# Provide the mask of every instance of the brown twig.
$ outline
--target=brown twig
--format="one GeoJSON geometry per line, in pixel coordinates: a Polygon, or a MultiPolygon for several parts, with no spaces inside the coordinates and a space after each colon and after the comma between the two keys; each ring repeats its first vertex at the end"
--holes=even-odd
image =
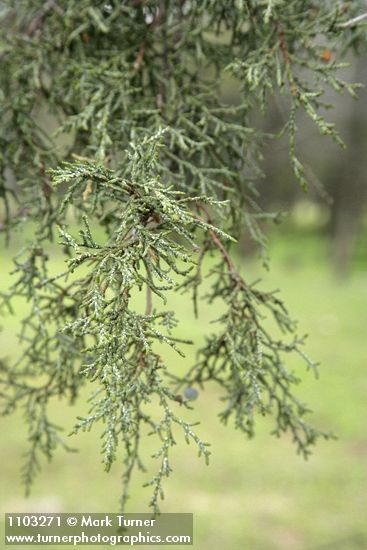
{"type": "Polygon", "coordinates": [[[27,32],[28,37],[33,37],[36,32],[41,26],[45,18],[52,9],[60,15],[64,14],[63,10],[58,5],[55,0],[48,0],[40,10],[39,10],[34,18],[30,23],[28,27],[27,32]]]}
{"type": "Polygon", "coordinates": [[[279,44],[284,60],[287,65],[290,65],[290,61],[289,54],[285,39],[284,32],[282,29],[279,29],[278,32],[279,44]]]}
{"type": "Polygon", "coordinates": [[[146,306],[145,315],[147,316],[151,315],[152,311],[152,291],[149,285],[147,285],[146,292],[146,306]]]}
{"type": "MultiPolygon", "coordinates": [[[[220,251],[227,264],[228,268],[231,272],[235,272],[235,266],[233,262],[225,248],[220,240],[214,231],[210,228],[208,228],[208,233],[215,245],[220,251]]],[[[199,214],[192,213],[193,216],[200,221],[206,223],[208,223],[205,219],[198,215],[199,214]]]]}
{"type": "Polygon", "coordinates": [[[145,49],[145,43],[144,41],[141,45],[138,53],[134,63],[134,69],[135,71],[139,71],[141,67],[143,61],[145,49]]]}
{"type": "MultiPolygon", "coordinates": [[[[165,14],[165,9],[164,2],[161,0],[158,12],[157,13],[153,20],[149,25],[149,30],[153,31],[160,23],[165,14]]],[[[136,58],[134,64],[134,70],[139,71],[142,65],[144,57],[146,44],[146,39],[141,44],[136,58]]],[[[143,2],[138,0],[135,4],[137,6],[141,6],[143,2]]]]}
{"type": "Polygon", "coordinates": [[[289,52],[286,42],[284,32],[278,25],[277,31],[279,42],[279,47],[281,52],[288,71],[288,75],[289,87],[292,95],[297,96],[298,94],[298,90],[293,78],[291,70],[291,64],[289,52]]]}

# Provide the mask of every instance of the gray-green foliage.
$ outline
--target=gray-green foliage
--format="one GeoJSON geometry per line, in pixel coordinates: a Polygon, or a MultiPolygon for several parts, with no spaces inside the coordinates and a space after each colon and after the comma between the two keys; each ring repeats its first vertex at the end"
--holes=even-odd
{"type": "Polygon", "coordinates": [[[262,248],[264,244],[260,221],[275,217],[258,207],[256,183],[260,176],[261,148],[266,137],[254,124],[254,112],[265,109],[271,94],[283,93],[289,109],[282,132],[289,135],[290,159],[296,178],[306,187],[305,173],[296,152],[297,114],[304,109],[323,133],[340,140],[335,129],[320,113],[324,87],[353,93],[353,87],[338,78],[337,52],[361,39],[360,27],[340,25],[363,9],[363,2],[234,0],[143,0],[96,2],[89,0],[7,0],[1,5],[0,88],[1,195],[5,204],[2,228],[8,238],[16,228],[36,227],[27,247],[15,258],[14,285],[3,296],[3,308],[11,310],[13,297],[26,297],[30,307],[21,329],[22,355],[15,365],[1,366],[5,415],[22,406],[29,426],[30,448],[23,471],[25,484],[29,487],[44,455],[49,459],[58,445],[69,448],[48,414],[48,404],[57,397],[73,403],[84,386],[90,383],[93,392],[89,417],[78,419],[73,434],[103,422],[103,462],[108,470],[123,447],[124,465],[122,506],[128,498],[130,479],[135,468],[145,468],[141,442],[148,432],[157,438],[157,473],[152,473],[152,506],[156,512],[163,493],[162,481],[171,471],[169,456],[178,427],[208,461],[208,446],[185,420],[185,387],[202,387],[211,380],[222,386],[225,405],[219,416],[252,437],[255,413],[274,416],[274,433],[291,432],[299,452],[307,456],[318,436],[328,436],[305,423],[306,408],[292,393],[298,378],[286,368],[285,355],[293,352],[314,369],[278,296],[242,279],[229,252],[237,238],[247,230],[262,248]],[[186,375],[179,376],[157,351],[157,342],[182,353],[186,343],[175,337],[176,315],[165,301],[171,291],[191,293],[197,315],[204,257],[216,252],[216,263],[209,273],[210,291],[205,297],[215,307],[219,299],[227,305],[186,375]],[[55,236],[66,259],[65,272],[55,275],[46,246],[55,236]],[[226,74],[232,78],[240,99],[234,105],[224,101],[221,86],[226,74]],[[130,300],[134,288],[146,291],[146,311],[137,311],[130,300]],[[269,315],[283,331],[283,341],[267,326],[269,315]],[[51,134],[41,122],[46,114],[58,128],[51,134]]]}

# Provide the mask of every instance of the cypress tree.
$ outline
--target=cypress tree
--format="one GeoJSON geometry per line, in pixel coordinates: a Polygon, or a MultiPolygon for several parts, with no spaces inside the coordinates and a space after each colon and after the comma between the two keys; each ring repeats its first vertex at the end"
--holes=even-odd
{"type": "Polygon", "coordinates": [[[287,367],[287,355],[294,354],[315,372],[316,366],[303,350],[303,340],[278,295],[246,280],[235,266],[236,241],[245,231],[257,242],[266,262],[266,241],[262,231],[263,220],[278,220],[277,214],[265,212],[259,207],[257,184],[261,176],[261,159],[267,140],[287,135],[290,163],[296,179],[306,190],[307,180],[297,147],[297,122],[304,111],[322,133],[342,143],[335,126],[324,118],[324,92],[330,88],[355,95],[355,86],[340,79],[341,55],[363,39],[364,2],[299,0],[46,0],[5,0],[1,2],[0,75],[0,188],[4,217],[1,228],[8,243],[14,231],[21,231],[27,244],[14,258],[13,285],[2,294],[2,309],[13,311],[13,299],[26,298],[29,307],[20,329],[21,354],[15,363],[1,363],[3,415],[22,407],[29,427],[29,448],[23,470],[24,482],[28,491],[43,457],[50,459],[58,446],[70,447],[49,415],[49,404],[56,399],[73,404],[85,386],[92,386],[90,414],[77,419],[73,434],[103,423],[102,454],[106,471],[121,453],[124,461],[122,509],[128,497],[132,472],[144,466],[144,437],[156,438],[156,471],[146,474],[151,490],[150,504],[157,513],[164,478],[171,473],[170,458],[177,428],[208,462],[210,451],[196,427],[185,420],[185,412],[209,381],[221,386],[225,404],[218,416],[251,438],[257,414],[274,418],[274,435],[290,432],[298,452],[307,457],[317,438],[330,436],[306,423],[307,407],[295,397],[294,388],[300,378],[287,367]],[[162,344],[182,355],[188,342],[178,339],[175,329],[181,315],[168,309],[171,292],[185,292],[192,297],[195,314],[200,316],[199,297],[203,298],[215,309],[223,301],[226,309],[211,327],[193,365],[182,375],[165,362],[162,344]],[[272,96],[283,96],[285,122],[278,135],[265,135],[258,123],[257,112],[265,112],[272,96]],[[52,240],[65,258],[65,270],[56,273],[54,253],[49,251],[52,240]],[[230,79],[236,92],[237,102],[227,102],[223,94],[223,79],[230,79]],[[204,298],[201,291],[206,257],[212,257],[204,298]],[[143,311],[133,301],[136,289],[146,293],[143,311]]]}

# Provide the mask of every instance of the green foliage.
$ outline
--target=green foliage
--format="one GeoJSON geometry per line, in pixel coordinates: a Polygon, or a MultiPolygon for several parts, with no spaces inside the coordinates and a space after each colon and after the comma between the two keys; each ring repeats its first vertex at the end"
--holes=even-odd
{"type": "Polygon", "coordinates": [[[144,468],[143,451],[147,431],[158,439],[158,472],[153,476],[151,505],[156,512],[163,494],[162,479],[171,473],[170,456],[177,426],[208,461],[208,448],[182,414],[191,401],[181,389],[215,381],[223,387],[226,404],[220,416],[224,423],[233,417],[235,426],[252,437],[255,413],[275,415],[275,435],[290,431],[299,452],[307,456],[311,445],[324,434],[305,423],[307,408],[294,397],[293,387],[299,379],[285,366],[284,355],[293,351],[314,370],[315,366],[301,349],[302,341],[279,298],[243,280],[230,255],[231,244],[246,230],[264,248],[261,221],[278,217],[262,211],[256,201],[262,146],[266,137],[253,123],[253,112],[265,109],[271,93],[284,93],[290,110],[282,131],[289,134],[291,164],[299,181],[306,187],[303,166],[296,154],[297,111],[303,109],[323,133],[340,140],[334,127],[323,118],[321,97],[325,87],[354,92],[354,87],[338,79],[339,63],[322,58],[326,45],[334,57],[345,41],[359,41],[359,30],[341,26],[348,7],[348,17],[358,12],[363,2],[316,5],[309,0],[277,1],[145,1],[97,3],[89,1],[8,1],[1,14],[1,143],[2,195],[5,206],[4,233],[9,237],[16,227],[24,230],[35,223],[34,237],[15,260],[15,283],[3,297],[3,307],[11,310],[13,297],[25,297],[29,303],[29,315],[22,321],[22,354],[17,364],[1,367],[5,415],[22,405],[29,428],[30,449],[24,469],[24,483],[29,487],[38,468],[41,454],[49,458],[58,444],[69,448],[48,416],[48,404],[57,397],[73,402],[87,383],[92,387],[90,415],[79,419],[72,433],[91,429],[95,423],[103,423],[102,461],[109,470],[122,444],[125,463],[122,507],[128,497],[131,476],[135,468],[144,468]],[[209,335],[194,364],[183,377],[172,371],[157,348],[166,345],[181,353],[185,342],[175,338],[176,314],[166,308],[171,291],[191,292],[196,315],[205,256],[218,253],[218,263],[209,274],[212,289],[205,298],[214,306],[223,299],[228,310],[218,320],[219,330],[209,335]],[[60,250],[67,256],[65,272],[54,274],[47,246],[57,233],[60,250]],[[236,105],[226,103],[221,93],[222,76],[230,73],[236,81],[239,99],[236,105]],[[135,288],[146,291],[146,310],[134,309],[133,295],[135,288]],[[280,329],[284,338],[266,321],[268,315],[280,329]],[[51,135],[44,117],[57,128],[51,135]]]}

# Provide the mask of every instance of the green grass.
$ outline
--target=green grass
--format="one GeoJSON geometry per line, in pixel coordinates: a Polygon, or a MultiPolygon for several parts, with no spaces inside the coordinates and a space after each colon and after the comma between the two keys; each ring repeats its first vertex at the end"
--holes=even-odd
{"type": "MultiPolygon", "coordinates": [[[[271,271],[261,273],[264,286],[279,289],[293,316],[299,319],[299,333],[310,333],[306,352],[321,362],[321,377],[317,382],[310,373],[303,374],[299,394],[314,410],[312,421],[323,429],[334,431],[338,437],[337,441],[321,442],[307,462],[295,454],[290,438],[276,439],[270,436],[271,423],[261,422],[255,439],[248,441],[231,427],[220,425],[217,416],[220,394],[212,385],[200,395],[194,411],[185,413],[187,420],[202,419],[198,430],[204,439],[212,443],[212,460],[209,467],[196,457],[195,449],[182,443],[174,451],[174,473],[166,483],[166,497],[161,510],[169,512],[194,512],[195,548],[202,550],[215,548],[227,550],[281,550],[352,549],[367,548],[366,510],[367,506],[367,440],[365,407],[367,391],[365,330],[367,318],[367,294],[366,267],[359,262],[359,269],[344,284],[336,281],[326,264],[327,251],[324,241],[317,236],[296,233],[278,236],[270,245],[271,271]]],[[[121,468],[117,462],[109,474],[104,473],[100,460],[98,433],[84,434],[72,442],[80,448],[78,453],[70,454],[60,451],[51,464],[46,464],[35,485],[31,497],[25,500],[19,478],[22,454],[26,448],[26,434],[21,415],[1,419],[1,507],[3,512],[38,511],[73,512],[117,512],[121,468]]],[[[204,303],[200,320],[194,321],[190,300],[186,296],[175,298],[171,305],[182,320],[178,332],[181,337],[191,337],[199,344],[213,315],[204,303]]],[[[1,343],[2,355],[15,355],[18,317],[7,317],[3,323],[5,329],[1,343]]],[[[82,405],[66,409],[61,401],[55,407],[56,420],[70,430],[76,415],[86,408],[82,405]]],[[[145,512],[150,490],[141,488],[143,477],[136,481],[134,496],[130,502],[130,511],[145,512]]],[[[249,280],[259,277],[260,266],[252,260],[243,260],[242,271],[249,280]]],[[[188,349],[186,361],[170,353],[167,357],[173,369],[180,369],[191,362],[194,350],[188,349]]],[[[3,250],[2,287],[9,283],[10,254],[3,250]]],[[[20,303],[18,314],[26,306],[20,303]]],[[[303,368],[295,361],[294,369],[303,368]]]]}

